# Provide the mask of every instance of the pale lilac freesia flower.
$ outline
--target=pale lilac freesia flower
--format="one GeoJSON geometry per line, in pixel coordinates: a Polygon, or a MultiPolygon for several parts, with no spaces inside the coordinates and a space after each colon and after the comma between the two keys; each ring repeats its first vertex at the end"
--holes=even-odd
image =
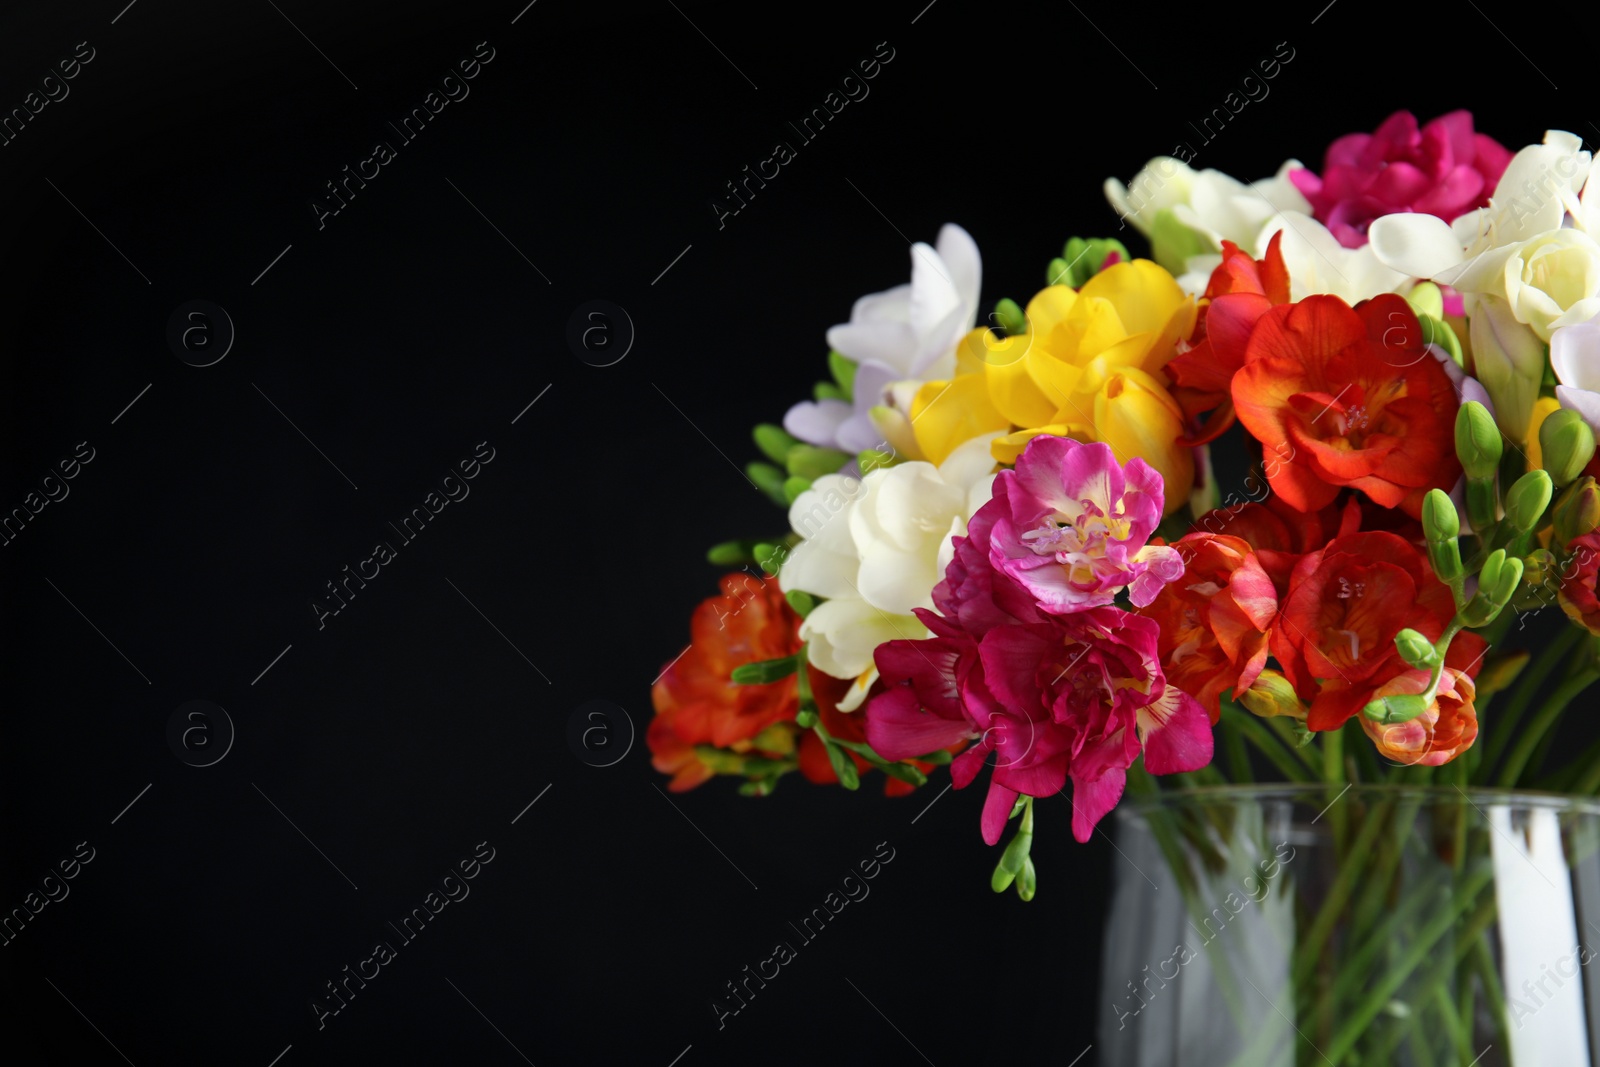
{"type": "Polygon", "coordinates": [[[1141,459],[1133,458],[1125,468],[1117,463],[1112,448],[1102,443],[1086,444],[1067,438],[1044,435],[1032,439],[1013,470],[996,476],[991,502],[983,510],[995,509],[990,555],[993,566],[1028,590],[1044,612],[1058,614],[1110,603],[1125,586],[1135,607],[1149,604],[1165,583],[1181,576],[1185,567],[1176,548],[1146,544],[1162,517],[1162,476],[1141,459]]]}
{"type": "Polygon", "coordinates": [[[1559,383],[1554,391],[1561,407],[1576,411],[1595,432],[1600,436],[1600,314],[1589,320],[1555,329],[1550,344],[1550,363],[1559,383]]]}
{"type": "Polygon", "coordinates": [[[941,379],[953,376],[955,345],[976,325],[981,277],[981,258],[974,240],[960,225],[943,225],[935,247],[919,241],[911,247],[912,273],[911,283],[859,298],[853,307],[850,322],[831,327],[826,335],[829,346],[857,364],[853,388],[853,403],[834,399],[798,402],[784,417],[784,429],[806,443],[854,453],[884,445],[885,435],[873,422],[872,410],[892,403],[892,386],[897,382],[941,379]]]}

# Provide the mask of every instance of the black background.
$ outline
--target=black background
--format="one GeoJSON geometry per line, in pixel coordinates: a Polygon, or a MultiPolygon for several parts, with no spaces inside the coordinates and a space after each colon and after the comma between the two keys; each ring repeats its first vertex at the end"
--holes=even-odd
{"type": "Polygon", "coordinates": [[[990,894],[978,790],[948,794],[912,825],[946,781],[902,801],[787,780],[771,799],[740,799],[726,780],[666,801],[643,744],[651,680],[686,644],[689,613],[717,579],[702,551],[724,537],[781,532],[784,518],[733,468],[756,456],[747,436],[825,377],[823,332],[859,297],[908,278],[908,246],[956,220],[984,253],[984,302],[1031,295],[1066,236],[1118,233],[1099,186],[1186,141],[1201,165],[1255,179],[1406,106],[1424,119],[1461,105],[1513,149],[1554,126],[1596,136],[1592,69],[1552,58],[1576,22],[1547,7],[1394,5],[993,5],[954,0],[804,5],[497,3],[97,2],[8,8],[0,17],[0,109],[14,106],[84,40],[96,57],[0,156],[2,510],[14,508],[80,440],[96,457],[0,556],[5,608],[1,910],[9,911],[83,840],[96,852],[69,888],[2,950],[6,1063],[271,1063],[437,1063],[514,1064],[587,1063],[1071,1063],[1094,1042],[1102,911],[1117,857],[1103,837],[1075,845],[1065,799],[1040,805],[1037,901],[990,894]],[[320,1031],[308,1005],[483,840],[496,852],[470,889],[320,1031]],[[883,842],[896,857],[856,902],[720,1032],[709,1002],[883,842]],[[322,630],[308,604],[484,440],[496,456],[455,503],[322,630]],[[322,230],[308,204],[355,164],[481,40],[495,59],[322,230]],[[225,307],[238,333],[227,359],[203,369],[181,363],[164,340],[169,314],[196,297],[225,307]],[[238,731],[226,760],[202,769],[176,760],[163,732],[174,709],[192,698],[220,703],[238,731]],[[596,297],[624,306],[638,332],[626,359],[603,369],[580,363],[564,339],[569,315],[596,297]],[[639,736],[621,763],[596,769],[568,746],[568,718],[595,698],[625,708],[639,736]],[[882,41],[895,56],[812,144],[788,130],[882,41]],[[1191,129],[1283,42],[1295,56],[1210,145],[1191,129]],[[720,229],[710,201],[782,139],[799,156],[720,229]]]}

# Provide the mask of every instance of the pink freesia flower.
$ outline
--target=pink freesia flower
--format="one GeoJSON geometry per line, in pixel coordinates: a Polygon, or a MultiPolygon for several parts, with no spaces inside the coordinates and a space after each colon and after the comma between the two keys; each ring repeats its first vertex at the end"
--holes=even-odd
{"type": "MultiPolygon", "coordinates": [[[[1142,752],[1147,770],[1158,775],[1196,769],[1211,761],[1212,741],[1209,714],[1192,696],[1167,683],[1158,656],[1159,625],[1108,603],[1136,569],[1132,593],[1141,590],[1139,579],[1160,569],[1148,563],[1105,564],[1104,543],[1088,559],[1096,580],[1064,585],[1041,579],[1048,603],[1012,571],[1037,580],[1048,568],[1069,569],[1074,564],[1039,555],[1044,565],[1019,568],[1000,536],[1037,529],[1052,514],[1052,530],[1103,525],[1123,524],[1139,533],[1124,539],[1139,549],[1159,516],[1163,490],[1160,476],[1135,459],[1126,470],[1117,466],[1106,447],[1041,436],[1030,443],[1016,469],[997,478],[997,491],[1009,494],[976,513],[932,597],[937,611],[915,610],[932,637],[886,642],[874,653],[884,689],[866,705],[868,744],[887,760],[915,756],[966,741],[976,741],[952,763],[952,782],[959,789],[971,784],[992,752],[996,759],[981,824],[986,842],[997,844],[1017,795],[1049,796],[1073,780],[1073,835],[1083,843],[1123,793],[1127,769],[1142,752]]],[[[1150,578],[1152,598],[1167,578],[1150,578]]]]}
{"type": "Polygon", "coordinates": [[[892,641],[878,647],[876,660],[887,690],[867,704],[867,739],[885,759],[909,758],[968,739],[977,740],[951,764],[952,781],[959,789],[971,784],[992,752],[996,761],[980,825],[986,843],[998,843],[1017,795],[1050,796],[1073,780],[1073,835],[1083,843],[1122,796],[1128,767],[1143,753],[1146,768],[1156,775],[1196,769],[1210,762],[1213,745],[1209,715],[1193,697],[1166,683],[1157,655],[1158,623],[1113,607],[1094,607],[1068,615],[1046,616],[1044,622],[999,624],[976,638],[931,612],[919,612],[935,637],[918,641],[892,641]]]}
{"type": "Polygon", "coordinates": [[[1431,214],[1450,222],[1470,211],[1486,206],[1513,154],[1487,135],[1474,132],[1472,113],[1460,109],[1434,119],[1419,129],[1415,115],[1405,110],[1391,115],[1373,134],[1355,133],[1337,139],[1327,150],[1322,177],[1305,168],[1291,171],[1288,178],[1313,206],[1314,217],[1325,224],[1345,248],[1357,248],[1367,243],[1367,225],[1382,215],[1405,212],[1431,214]]]}
{"type": "Polygon", "coordinates": [[[1183,574],[1183,562],[1175,548],[1146,544],[1162,517],[1163,482],[1160,474],[1138,457],[1119,467],[1111,448],[1104,443],[1085,444],[1066,438],[1042,435],[1029,442],[1013,471],[1001,472],[994,482],[992,499],[978,513],[993,512],[990,545],[990,563],[1033,595],[1044,612],[1062,613],[1110,603],[1125,586],[1135,607],[1150,603],[1164,584],[1183,574]]]}

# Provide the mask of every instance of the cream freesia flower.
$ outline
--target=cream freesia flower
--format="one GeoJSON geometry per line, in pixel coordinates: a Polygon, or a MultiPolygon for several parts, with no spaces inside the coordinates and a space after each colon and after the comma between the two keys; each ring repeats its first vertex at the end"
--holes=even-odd
{"type": "Polygon", "coordinates": [[[989,499],[995,464],[990,452],[993,434],[966,441],[938,466],[920,460],[872,470],[862,480],[842,475],[824,475],[796,498],[790,510],[791,527],[805,539],[786,557],[778,578],[784,591],[800,590],[826,599],[809,613],[800,632],[809,645],[809,661],[831,676],[857,680],[839,709],[855,710],[877,677],[873,652],[885,640],[925,638],[928,631],[912,613],[914,607],[932,608],[932,592],[953,555],[952,537],[965,535],[968,518],[989,499]]]}

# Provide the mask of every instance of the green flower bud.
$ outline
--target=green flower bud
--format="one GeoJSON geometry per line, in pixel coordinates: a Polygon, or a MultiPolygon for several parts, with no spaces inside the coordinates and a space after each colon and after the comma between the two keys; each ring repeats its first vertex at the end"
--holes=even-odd
{"type": "Polygon", "coordinates": [[[830,399],[840,400],[848,403],[852,398],[835,383],[830,381],[816,382],[813,392],[815,400],[819,402],[830,399]]]}
{"type": "Polygon", "coordinates": [[[797,497],[811,487],[811,479],[793,476],[784,480],[782,488],[786,504],[792,504],[797,497]]]}
{"type": "Polygon", "coordinates": [[[1551,414],[1542,423],[1539,432],[1542,465],[1557,487],[1565,486],[1577,478],[1593,457],[1596,445],[1593,431],[1577,412],[1561,408],[1551,414]]]}
{"type": "Polygon", "coordinates": [[[1523,561],[1517,558],[1511,558],[1506,560],[1491,595],[1497,608],[1502,607],[1509,602],[1516,591],[1523,575],[1523,561]]]}
{"type": "Polygon", "coordinates": [[[1431,669],[1439,660],[1439,654],[1433,642],[1414,629],[1406,628],[1396,634],[1394,641],[1401,658],[1411,666],[1418,669],[1431,669]]]}
{"type": "Polygon", "coordinates": [[[1363,714],[1374,721],[1387,725],[1409,722],[1426,712],[1431,702],[1421,694],[1398,694],[1379,698],[1367,704],[1363,709],[1363,714]]]}
{"type": "Polygon", "coordinates": [[[1419,314],[1418,319],[1424,343],[1437,345],[1445,350],[1457,365],[1462,366],[1464,359],[1460,343],[1451,327],[1439,317],[1419,314]]]}
{"type": "Polygon", "coordinates": [[[752,561],[750,547],[746,541],[731,540],[714,545],[707,553],[707,560],[714,565],[722,567],[731,567],[752,561]]]}
{"type": "Polygon", "coordinates": [[[1468,401],[1460,406],[1455,425],[1456,451],[1467,477],[1474,480],[1492,480],[1497,472],[1503,449],[1500,431],[1493,417],[1483,405],[1475,401],[1468,401]]]}
{"type": "Polygon", "coordinates": [[[1442,293],[1438,285],[1432,282],[1424,281],[1414,286],[1406,299],[1420,319],[1424,315],[1437,319],[1442,319],[1444,315],[1442,293]]]}
{"type": "Polygon", "coordinates": [[[1057,257],[1051,260],[1047,266],[1046,275],[1047,285],[1063,284],[1070,285],[1072,278],[1072,266],[1069,260],[1057,257]]]}
{"type": "Polygon", "coordinates": [[[767,463],[751,462],[745,466],[745,473],[758,488],[777,504],[786,508],[789,502],[784,493],[785,472],[767,463]]]}
{"type": "Polygon", "coordinates": [[[784,464],[789,450],[800,442],[777,425],[764,423],[753,428],[752,435],[756,445],[766,457],[776,464],[784,464]]]}
{"type": "Polygon", "coordinates": [[[785,598],[791,607],[800,617],[805,618],[818,604],[817,598],[802,590],[790,590],[785,593],[785,598]]]}
{"type": "Polygon", "coordinates": [[[894,465],[897,457],[894,453],[873,449],[868,449],[858,453],[857,462],[863,476],[873,470],[894,465]]]}
{"type": "Polygon", "coordinates": [[[1454,503],[1445,491],[1436,488],[1429,491],[1424,498],[1422,513],[1422,519],[1427,540],[1431,543],[1437,541],[1453,541],[1460,536],[1459,517],[1454,503]]]}
{"type": "Polygon", "coordinates": [[[1600,527],[1600,488],[1593,477],[1586,476],[1569,485],[1557,504],[1553,515],[1555,538],[1562,546],[1600,527]]]}
{"type": "Polygon", "coordinates": [[[789,450],[786,463],[789,475],[812,481],[826,474],[834,473],[849,462],[850,456],[846,453],[835,449],[802,444],[798,444],[789,450]]]}
{"type": "Polygon", "coordinates": [[[995,311],[995,318],[1008,337],[1026,334],[1028,330],[1028,323],[1022,308],[1013,300],[1009,298],[1003,298],[997,303],[995,311]]]}
{"type": "Polygon", "coordinates": [[[1030,857],[1025,859],[1023,867],[1017,878],[1016,886],[1020,899],[1025,902],[1031,901],[1036,894],[1037,886],[1036,870],[1030,857]]]}
{"type": "Polygon", "coordinates": [[[818,715],[816,711],[809,709],[802,709],[797,713],[795,721],[797,725],[803,729],[809,729],[815,726],[818,720],[818,715]]]}
{"type": "Polygon", "coordinates": [[[1517,480],[1506,494],[1505,507],[1507,517],[1519,532],[1526,533],[1536,528],[1552,498],[1553,488],[1551,475],[1544,470],[1535,470],[1527,473],[1517,480]]]}
{"type": "Polygon", "coordinates": [[[1503,549],[1495,549],[1485,560],[1479,572],[1479,586],[1480,592],[1497,584],[1501,572],[1506,562],[1506,555],[1503,549]]]}
{"type": "Polygon", "coordinates": [[[849,400],[853,395],[853,383],[858,365],[837,351],[830,350],[828,357],[828,366],[832,375],[849,400]]]}
{"type": "Polygon", "coordinates": [[[736,684],[768,684],[793,675],[800,664],[800,657],[796,655],[742,664],[734,668],[731,673],[731,681],[736,684]]]}

